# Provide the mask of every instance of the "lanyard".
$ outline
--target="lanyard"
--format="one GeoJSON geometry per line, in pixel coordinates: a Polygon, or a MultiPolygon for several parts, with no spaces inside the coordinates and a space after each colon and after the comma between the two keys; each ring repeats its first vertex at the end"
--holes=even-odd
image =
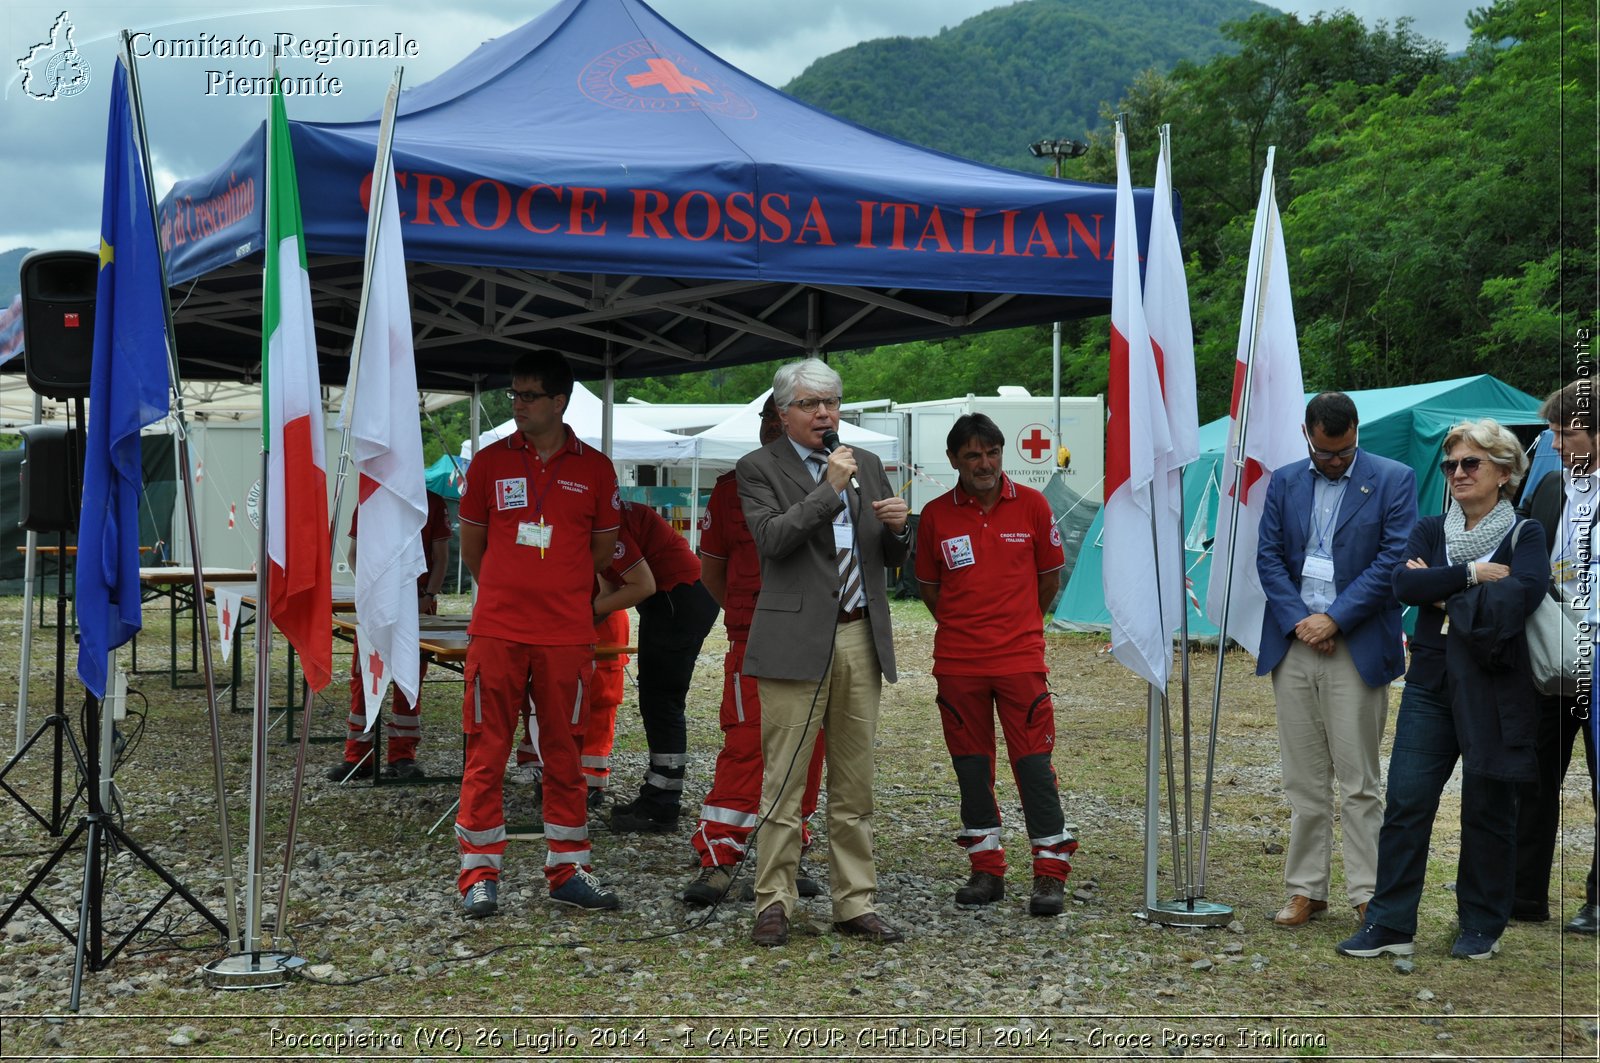
{"type": "MultiPolygon", "coordinates": [[[[556,481],[556,475],[561,464],[569,452],[564,445],[560,454],[547,470],[548,479],[543,488],[533,495],[535,513],[541,530],[545,525],[542,516],[542,502],[549,489],[556,481]]],[[[528,453],[531,448],[524,439],[524,445],[520,449],[530,493],[534,490],[534,475],[528,453]]],[[[545,558],[545,545],[540,545],[540,558],[545,558]]]]}
{"type": "Polygon", "coordinates": [[[1348,477],[1343,477],[1339,480],[1330,484],[1326,490],[1337,490],[1337,495],[1327,521],[1319,528],[1317,524],[1317,508],[1315,504],[1311,516],[1312,531],[1317,541],[1317,550],[1322,553],[1327,553],[1325,546],[1327,534],[1332,531],[1337,522],[1339,512],[1342,507],[1342,499],[1349,482],[1348,477]]]}

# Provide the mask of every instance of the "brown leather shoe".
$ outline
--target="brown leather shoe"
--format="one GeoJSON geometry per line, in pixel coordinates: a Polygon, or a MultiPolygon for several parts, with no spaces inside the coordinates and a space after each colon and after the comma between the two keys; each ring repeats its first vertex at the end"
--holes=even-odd
{"type": "Polygon", "coordinates": [[[904,941],[904,935],[886,922],[875,912],[868,912],[849,920],[835,923],[835,929],[845,935],[866,938],[881,944],[897,943],[904,941]]]}
{"type": "Polygon", "coordinates": [[[1292,895],[1274,917],[1274,921],[1277,925],[1287,927],[1296,927],[1304,924],[1327,909],[1327,902],[1323,900],[1314,900],[1302,895],[1292,895]]]}
{"type": "Polygon", "coordinates": [[[772,903],[758,915],[750,938],[755,945],[766,947],[778,947],[786,944],[788,939],[788,918],[781,903],[772,903]]]}
{"type": "Polygon", "coordinates": [[[1357,917],[1357,922],[1364,926],[1366,922],[1367,902],[1363,902],[1354,906],[1357,917]]]}

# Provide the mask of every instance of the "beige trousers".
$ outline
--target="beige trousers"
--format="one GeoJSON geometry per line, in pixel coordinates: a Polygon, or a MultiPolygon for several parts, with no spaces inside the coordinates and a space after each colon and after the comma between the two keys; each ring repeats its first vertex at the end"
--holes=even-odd
{"type": "Polygon", "coordinates": [[[1299,641],[1292,642],[1286,656],[1272,672],[1280,746],[1282,784],[1292,812],[1284,878],[1288,893],[1326,901],[1330,892],[1335,778],[1343,795],[1339,810],[1346,896],[1351,907],[1369,901],[1376,884],[1377,844],[1383,818],[1383,793],[1379,750],[1388,714],[1388,685],[1370,687],[1360,676],[1345,640],[1338,636],[1334,653],[1325,656],[1299,641]]]}
{"type": "Polygon", "coordinates": [[[797,898],[795,881],[801,854],[801,797],[819,728],[826,727],[827,811],[831,897],[834,921],[845,921],[875,910],[876,879],[872,834],[874,746],[882,679],[869,621],[861,620],[836,627],[832,662],[819,688],[817,682],[759,678],[764,765],[756,881],[756,913],[777,902],[791,915],[797,898]]]}

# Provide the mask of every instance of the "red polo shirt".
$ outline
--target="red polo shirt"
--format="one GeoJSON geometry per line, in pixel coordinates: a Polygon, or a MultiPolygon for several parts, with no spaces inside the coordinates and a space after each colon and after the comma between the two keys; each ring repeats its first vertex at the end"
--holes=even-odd
{"type": "Polygon", "coordinates": [[[725,625],[730,641],[746,642],[760,588],[760,564],[754,541],[744,517],[738,493],[736,474],[730,470],[717,479],[701,521],[700,553],[726,561],[726,590],[723,604],[725,625]]]}
{"type": "Polygon", "coordinates": [[[569,426],[565,445],[546,464],[518,431],[486,448],[472,461],[458,512],[462,521],[487,528],[487,541],[481,565],[477,601],[468,632],[529,645],[576,645],[593,643],[592,597],[595,573],[591,537],[620,527],[620,505],[614,468],[605,456],[576,439],[569,426]],[[550,546],[518,544],[518,532],[525,524],[531,537],[540,521],[549,528],[550,546]]]}
{"type": "Polygon", "coordinates": [[[926,504],[920,516],[915,571],[919,582],[940,585],[933,671],[935,675],[991,676],[1045,671],[1042,624],[1037,603],[1037,577],[1065,565],[1061,541],[1049,504],[1041,493],[1002,476],[1000,497],[987,515],[959,486],[926,504]]]}
{"type": "Polygon", "coordinates": [[[668,591],[679,585],[692,583],[700,579],[700,562],[688,545],[687,540],[653,509],[640,503],[622,502],[622,529],[627,533],[651,567],[658,591],[668,591]]]}
{"type": "Polygon", "coordinates": [[[612,560],[598,575],[614,586],[622,586],[626,572],[637,566],[645,558],[625,531],[620,531],[613,551],[612,560]]]}

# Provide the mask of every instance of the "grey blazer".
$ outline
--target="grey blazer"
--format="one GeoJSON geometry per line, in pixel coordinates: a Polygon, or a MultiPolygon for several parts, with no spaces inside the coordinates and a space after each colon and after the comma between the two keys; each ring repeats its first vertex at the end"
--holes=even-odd
{"type": "MultiPolygon", "coordinates": [[[[742,509],[760,557],[762,582],[743,661],[745,674],[775,679],[819,681],[828,665],[839,608],[839,578],[831,524],[843,503],[826,481],[816,482],[786,435],[743,458],[736,467],[742,509]]],[[[854,450],[861,487],[859,509],[854,491],[848,489],[870,621],[880,668],[890,683],[896,680],[885,566],[899,564],[907,555],[908,543],[887,530],[874,513],[870,502],[893,495],[879,458],[867,450],[854,450]]]]}

